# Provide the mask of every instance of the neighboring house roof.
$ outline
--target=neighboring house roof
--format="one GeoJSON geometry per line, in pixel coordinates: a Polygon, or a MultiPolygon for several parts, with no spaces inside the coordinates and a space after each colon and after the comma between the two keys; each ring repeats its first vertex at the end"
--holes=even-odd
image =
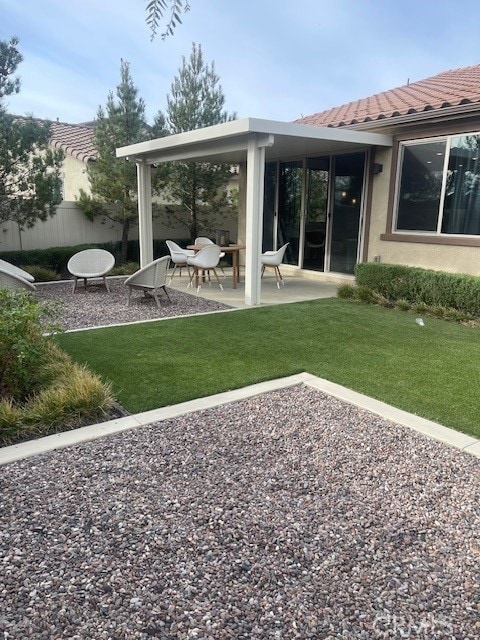
{"type": "Polygon", "coordinates": [[[67,154],[83,162],[87,162],[95,159],[97,155],[93,141],[94,132],[93,127],[94,123],[74,124],[70,124],[58,122],[52,122],[52,129],[51,145],[57,148],[60,148],[67,154]]]}
{"type": "Polygon", "coordinates": [[[444,72],[426,79],[415,82],[321,112],[296,120],[296,122],[310,125],[335,127],[352,125],[367,122],[377,121],[394,117],[457,106],[467,104],[480,103],[480,65],[476,65],[444,72]]]}

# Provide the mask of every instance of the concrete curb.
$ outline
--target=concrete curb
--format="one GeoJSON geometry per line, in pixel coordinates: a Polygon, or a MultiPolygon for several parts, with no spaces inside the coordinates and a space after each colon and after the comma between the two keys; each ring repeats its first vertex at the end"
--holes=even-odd
{"type": "Polygon", "coordinates": [[[403,425],[438,441],[480,457],[480,441],[474,437],[444,426],[440,424],[399,409],[387,404],[327,380],[312,376],[304,382],[311,387],[367,410],[395,423],[403,425]]]}
{"type": "Polygon", "coordinates": [[[303,383],[308,386],[367,410],[393,422],[406,426],[431,438],[480,458],[480,441],[473,437],[453,430],[410,413],[403,411],[342,386],[304,372],[299,374],[256,384],[223,393],[133,415],[48,436],[27,442],[0,448],[0,466],[46,452],[89,441],[116,433],[194,412],[219,406],[303,383]]]}

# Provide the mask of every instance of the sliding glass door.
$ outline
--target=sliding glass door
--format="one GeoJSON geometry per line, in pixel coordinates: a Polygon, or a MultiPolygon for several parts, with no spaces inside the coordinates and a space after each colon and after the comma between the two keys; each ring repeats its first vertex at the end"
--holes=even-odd
{"type": "Polygon", "coordinates": [[[277,248],[279,248],[288,242],[289,244],[285,255],[284,262],[288,264],[298,265],[299,257],[299,250],[301,223],[302,216],[303,170],[303,161],[280,162],[279,172],[278,212],[277,231],[277,248]]]}
{"type": "Polygon", "coordinates": [[[353,275],[357,260],[362,202],[365,158],[365,153],[341,155],[334,157],[333,202],[331,220],[331,231],[330,260],[329,271],[353,275]]]}
{"type": "Polygon", "coordinates": [[[361,226],[364,174],[366,153],[336,155],[285,162],[267,163],[265,175],[264,235],[263,249],[279,248],[286,243],[290,243],[283,262],[309,270],[353,274],[358,255],[361,226]]]}
{"type": "Polygon", "coordinates": [[[329,201],[328,197],[330,172],[330,157],[322,158],[309,158],[306,162],[307,178],[306,187],[304,236],[303,267],[311,270],[324,271],[325,265],[325,256],[327,232],[327,222],[329,201]]]}

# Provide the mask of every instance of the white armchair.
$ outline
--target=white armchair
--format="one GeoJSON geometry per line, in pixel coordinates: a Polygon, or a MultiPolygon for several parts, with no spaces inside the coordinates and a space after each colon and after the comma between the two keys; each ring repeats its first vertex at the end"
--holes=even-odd
{"type": "Polygon", "coordinates": [[[113,268],[115,264],[115,258],[110,252],[100,249],[88,249],[79,252],[72,256],[67,264],[67,269],[74,278],[74,282],[73,293],[77,288],[78,278],[83,279],[85,292],[87,286],[93,286],[87,284],[87,279],[98,278],[103,278],[103,283],[109,294],[110,292],[106,276],[113,268]]]}
{"type": "Polygon", "coordinates": [[[157,290],[162,289],[171,303],[169,295],[165,287],[166,282],[168,265],[170,260],[170,256],[165,256],[150,263],[133,274],[125,280],[125,285],[129,287],[128,307],[130,306],[132,290],[139,290],[143,291],[145,297],[151,296],[155,301],[158,308],[160,308],[160,303],[157,294],[157,290]]]}
{"type": "Polygon", "coordinates": [[[280,289],[280,281],[284,285],[284,281],[280,272],[279,265],[282,263],[286,249],[289,243],[285,243],[281,248],[276,251],[268,251],[264,252],[261,256],[261,260],[262,268],[261,275],[263,276],[266,267],[270,267],[274,269],[275,272],[277,288],[280,289]]]}

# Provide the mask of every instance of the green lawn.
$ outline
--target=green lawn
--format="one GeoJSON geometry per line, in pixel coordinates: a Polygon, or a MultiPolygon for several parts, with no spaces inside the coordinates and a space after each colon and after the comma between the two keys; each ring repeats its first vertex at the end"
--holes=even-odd
{"type": "Polygon", "coordinates": [[[424,328],[418,327],[412,314],[339,299],[324,300],[250,309],[235,312],[110,328],[60,335],[57,342],[78,361],[83,362],[113,384],[113,390],[120,403],[130,412],[138,412],[220,392],[258,382],[305,371],[330,380],[461,431],[480,437],[480,330],[426,317],[424,328]]]}

